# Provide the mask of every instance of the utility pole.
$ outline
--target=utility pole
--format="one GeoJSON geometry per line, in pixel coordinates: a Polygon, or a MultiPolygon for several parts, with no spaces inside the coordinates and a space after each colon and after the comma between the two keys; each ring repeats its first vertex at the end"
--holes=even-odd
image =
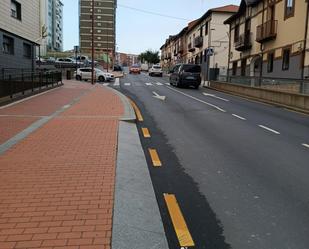
{"type": "Polygon", "coordinates": [[[91,75],[91,82],[93,86],[95,83],[95,81],[94,76],[95,78],[94,71],[94,0],[92,0],[92,61],[91,66],[92,70],[91,75]]]}
{"type": "Polygon", "coordinates": [[[109,72],[109,24],[107,21],[107,72],[109,72]]]}

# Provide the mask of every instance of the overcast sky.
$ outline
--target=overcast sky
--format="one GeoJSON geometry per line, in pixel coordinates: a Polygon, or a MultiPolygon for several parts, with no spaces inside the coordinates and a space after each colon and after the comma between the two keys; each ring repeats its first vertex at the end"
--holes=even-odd
{"type": "MultiPolygon", "coordinates": [[[[118,0],[116,27],[116,43],[117,51],[122,52],[139,54],[147,49],[158,50],[169,34],[177,34],[182,28],[186,26],[189,20],[193,20],[198,18],[206,12],[210,8],[231,4],[239,4],[241,0],[154,0],[118,0]],[[141,12],[129,8],[135,8],[147,11],[141,12]],[[147,12],[154,12],[162,15],[153,15],[147,12]],[[171,16],[169,19],[163,15],[171,16]]],[[[63,0],[64,6],[64,50],[72,49],[74,45],[78,45],[79,41],[78,8],[78,0],[63,0]]]]}

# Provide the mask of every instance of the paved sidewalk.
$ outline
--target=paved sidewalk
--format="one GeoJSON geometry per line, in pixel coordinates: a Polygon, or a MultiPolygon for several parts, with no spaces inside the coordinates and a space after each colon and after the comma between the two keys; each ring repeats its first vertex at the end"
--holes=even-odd
{"type": "Polygon", "coordinates": [[[84,83],[65,82],[65,86],[12,106],[0,109],[0,144],[21,132],[30,125],[49,116],[48,121],[30,134],[0,155],[0,249],[10,248],[77,249],[103,249],[110,248],[111,242],[112,220],[114,197],[116,151],[119,119],[124,113],[124,107],[119,97],[110,90],[98,85],[94,86],[84,83]]]}

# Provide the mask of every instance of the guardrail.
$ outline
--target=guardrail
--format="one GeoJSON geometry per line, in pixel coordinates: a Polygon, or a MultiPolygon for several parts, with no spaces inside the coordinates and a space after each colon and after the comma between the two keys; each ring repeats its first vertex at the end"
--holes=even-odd
{"type": "Polygon", "coordinates": [[[38,91],[45,87],[51,86],[52,87],[61,83],[62,83],[62,75],[60,71],[36,71],[34,72],[29,70],[17,69],[2,69],[0,72],[0,98],[7,97],[13,98],[15,94],[20,94],[24,95],[28,92],[38,91]]]}

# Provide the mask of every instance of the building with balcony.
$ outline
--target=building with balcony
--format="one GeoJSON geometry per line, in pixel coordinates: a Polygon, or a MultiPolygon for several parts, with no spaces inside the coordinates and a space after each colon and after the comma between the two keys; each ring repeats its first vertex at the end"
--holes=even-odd
{"type": "Polygon", "coordinates": [[[228,64],[229,39],[228,30],[228,25],[224,25],[224,21],[233,15],[238,11],[238,6],[231,5],[210,9],[200,18],[195,22],[189,26],[186,34],[188,47],[187,62],[188,63],[200,64],[202,68],[202,73],[204,80],[209,78],[214,78],[219,75],[226,75],[228,64]]]}
{"type": "Polygon", "coordinates": [[[241,0],[239,11],[224,22],[230,26],[229,76],[269,77],[282,78],[301,79],[308,76],[308,71],[309,59],[307,54],[308,36],[308,1],[304,0],[241,0]]]}
{"type": "Polygon", "coordinates": [[[115,53],[115,32],[116,14],[117,0],[94,0],[94,13],[92,13],[92,0],[79,0],[79,27],[80,47],[81,53],[91,55],[92,47],[92,32],[94,32],[94,42],[95,58],[99,60],[102,59],[108,61],[114,61],[115,53]],[[94,15],[94,30],[92,30],[92,15],[94,15]]]}
{"type": "Polygon", "coordinates": [[[40,0],[40,22],[42,34],[42,38],[40,43],[40,55],[45,56],[47,52],[63,52],[63,5],[62,0],[40,0]]]}
{"type": "Polygon", "coordinates": [[[40,0],[1,0],[0,17],[0,42],[1,46],[0,55],[0,72],[6,68],[19,68],[33,70],[35,66],[36,49],[37,43],[40,39],[40,0]]]}

